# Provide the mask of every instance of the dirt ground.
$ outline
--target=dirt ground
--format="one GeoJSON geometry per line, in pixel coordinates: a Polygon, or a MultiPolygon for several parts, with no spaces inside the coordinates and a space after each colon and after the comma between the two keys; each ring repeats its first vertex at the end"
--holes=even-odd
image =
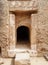
{"type": "MultiPolygon", "coordinates": [[[[45,57],[31,57],[30,60],[30,65],[48,65],[48,61],[45,61],[47,60],[43,58],[45,57]]],[[[15,65],[13,63],[13,59],[11,58],[0,58],[0,65],[15,65]],[[1,63],[2,60],[3,63],[1,63]]]]}

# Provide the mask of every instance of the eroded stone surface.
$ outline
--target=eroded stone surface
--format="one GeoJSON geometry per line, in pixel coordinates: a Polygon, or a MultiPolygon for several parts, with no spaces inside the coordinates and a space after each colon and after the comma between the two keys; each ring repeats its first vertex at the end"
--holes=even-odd
{"type": "Polygon", "coordinates": [[[9,7],[10,11],[19,10],[26,11],[30,10],[34,10],[35,9],[36,11],[37,7],[37,1],[35,0],[28,1],[30,0],[26,1],[12,1],[10,2],[9,0],[9,7]]]}
{"type": "MultiPolygon", "coordinates": [[[[47,23],[48,19],[48,0],[37,0],[25,1],[27,2],[23,1],[25,2],[19,1],[21,2],[18,1],[14,2],[12,3],[11,7],[13,4],[14,7],[14,3],[16,4],[15,7],[19,8],[18,9],[19,10],[20,9],[22,13],[22,10],[27,10],[25,9],[30,10],[30,7],[32,10],[32,5],[33,7],[32,2],[35,1],[39,4],[37,4],[38,6],[38,11],[35,13],[29,13],[30,11],[26,14],[21,13],[23,14],[21,14],[16,12],[17,9],[13,7],[13,10],[12,8],[10,9],[14,12],[10,13],[13,14],[13,18],[15,14],[15,18],[16,20],[11,19],[11,21],[8,20],[9,12],[10,10],[7,8],[11,6],[10,5],[8,7],[7,3],[8,5],[9,3],[8,4],[6,0],[2,1],[4,0],[0,0],[0,47],[2,48],[2,52],[3,56],[7,56],[7,50],[10,49],[15,49],[16,48],[17,40],[17,31],[16,30],[18,27],[23,25],[29,27],[30,31],[30,40],[31,50],[33,50],[32,47],[34,45],[36,45],[36,49],[34,51],[36,50],[37,51],[37,55],[43,56],[42,55],[45,53],[43,52],[47,52],[48,54],[48,21],[47,23]],[[21,8],[20,6],[21,4],[21,8]]],[[[10,3],[11,5],[11,2],[10,3]]]]}
{"type": "Polygon", "coordinates": [[[9,15],[8,4],[7,0],[2,1],[4,0],[0,0],[0,42],[1,52],[2,56],[7,56],[7,48],[9,47],[8,43],[9,45],[9,15]]]}

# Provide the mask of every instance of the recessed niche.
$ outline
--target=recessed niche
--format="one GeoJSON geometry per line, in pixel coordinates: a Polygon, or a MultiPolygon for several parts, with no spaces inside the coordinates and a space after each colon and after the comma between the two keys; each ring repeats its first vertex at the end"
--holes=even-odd
{"type": "Polygon", "coordinates": [[[24,26],[21,26],[17,28],[17,46],[23,48],[23,47],[26,48],[24,47],[29,48],[30,46],[30,32],[28,27],[24,26]]]}

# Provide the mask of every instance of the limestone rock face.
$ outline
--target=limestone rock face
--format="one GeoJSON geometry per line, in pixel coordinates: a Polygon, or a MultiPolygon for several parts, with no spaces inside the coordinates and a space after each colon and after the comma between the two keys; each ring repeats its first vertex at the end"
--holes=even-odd
{"type": "Polygon", "coordinates": [[[9,21],[9,17],[8,19],[9,13],[7,0],[0,0],[0,45],[2,52],[1,50],[1,54],[4,56],[7,56],[7,50],[9,39],[8,41],[9,37],[7,36],[9,36],[8,31],[9,33],[9,26],[8,28],[9,21]]]}
{"type": "MultiPolygon", "coordinates": [[[[38,11],[39,9],[38,14],[38,20],[37,27],[38,25],[37,32],[37,37],[38,47],[38,51],[44,52],[42,51],[46,52],[45,51],[48,50],[48,21],[47,23],[48,19],[48,12],[47,14],[48,10],[48,0],[38,0],[39,5],[37,6],[39,7],[38,11]]],[[[47,51],[47,52],[48,52],[48,51],[47,51]]]]}
{"type": "Polygon", "coordinates": [[[38,0],[24,1],[17,1],[13,0],[15,1],[0,0],[0,41],[1,55],[7,57],[7,53],[8,55],[7,51],[9,48],[10,46],[10,49],[15,49],[16,48],[16,44],[17,38],[16,40],[17,36],[17,31],[14,29],[17,29],[19,22],[21,26],[22,24],[26,25],[29,25],[31,33],[31,35],[30,36],[32,37],[30,37],[31,47],[31,51],[33,47],[32,46],[35,45],[36,45],[36,46],[35,50],[33,49],[35,52],[36,50],[39,55],[41,52],[41,56],[43,52],[44,54],[45,51],[48,52],[48,0],[38,0]],[[25,10],[27,14],[28,11],[28,14],[31,10],[31,12],[29,16],[27,15],[23,16],[25,15],[20,15],[18,12],[22,11],[21,12],[23,11],[25,14],[25,10]],[[35,11],[37,7],[38,9],[38,12],[36,13],[32,13],[32,12],[35,8],[35,11]],[[12,11],[12,14],[11,12],[9,17],[9,11],[12,11]],[[9,22],[9,18],[10,16],[10,20],[9,22]],[[8,5],[9,3],[9,7],[8,5]],[[38,7],[37,6],[38,4],[38,7]]]}

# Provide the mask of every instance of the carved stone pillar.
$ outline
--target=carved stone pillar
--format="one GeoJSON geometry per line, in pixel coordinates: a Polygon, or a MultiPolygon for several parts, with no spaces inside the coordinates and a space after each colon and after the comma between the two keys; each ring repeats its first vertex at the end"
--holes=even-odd
{"type": "Polygon", "coordinates": [[[32,56],[37,56],[37,21],[38,23],[37,12],[36,14],[32,14],[31,17],[32,22],[31,27],[31,46],[32,52],[32,56]]]}
{"type": "Polygon", "coordinates": [[[15,36],[16,38],[15,34],[16,30],[15,32],[15,14],[11,13],[10,14],[10,49],[15,49],[15,40],[16,42],[15,36]]]}

